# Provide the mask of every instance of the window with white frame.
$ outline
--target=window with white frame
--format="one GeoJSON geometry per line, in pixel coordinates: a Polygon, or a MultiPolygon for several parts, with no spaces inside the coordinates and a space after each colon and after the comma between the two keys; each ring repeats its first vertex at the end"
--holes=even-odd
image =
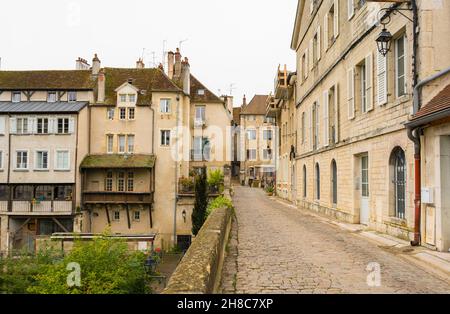
{"type": "Polygon", "coordinates": [[[125,190],[125,173],[123,172],[119,172],[117,178],[117,191],[122,192],[126,191],[125,190]]]}
{"type": "Polygon", "coordinates": [[[109,154],[113,153],[114,137],[114,135],[110,134],[108,134],[107,137],[107,153],[109,154]]]}
{"type": "Polygon", "coordinates": [[[113,173],[110,171],[108,171],[106,175],[105,182],[105,191],[112,191],[113,187],[113,173]]]}
{"type": "Polygon", "coordinates": [[[28,169],[28,151],[24,150],[20,150],[16,151],[16,169],[28,169]]]}
{"type": "Polygon", "coordinates": [[[70,169],[69,158],[69,151],[67,150],[57,150],[56,153],[56,170],[68,170],[70,169]]]}
{"type": "Polygon", "coordinates": [[[161,146],[169,146],[170,144],[170,130],[161,130],[161,146]]]}
{"type": "Polygon", "coordinates": [[[306,79],[308,75],[308,71],[306,61],[306,54],[305,52],[302,56],[301,61],[302,77],[303,81],[304,80],[306,79]]]}
{"type": "Polygon", "coordinates": [[[58,118],[57,121],[57,133],[60,134],[68,134],[69,132],[69,122],[70,124],[69,118],[58,118]]]}
{"type": "Polygon", "coordinates": [[[107,111],[107,119],[112,120],[114,120],[115,110],[114,108],[108,108],[107,111]]]}
{"type": "Polygon", "coordinates": [[[119,119],[122,120],[126,120],[126,108],[122,107],[120,108],[119,109],[119,119]]]}
{"type": "Polygon", "coordinates": [[[134,94],[129,94],[128,97],[130,103],[135,103],[136,101],[136,95],[134,94]]]}
{"type": "Polygon", "coordinates": [[[40,151],[36,151],[36,165],[35,165],[37,170],[47,170],[48,168],[48,151],[44,150],[40,151]]]}
{"type": "Polygon", "coordinates": [[[256,130],[252,129],[251,130],[247,130],[247,136],[248,140],[256,140],[256,130]]]}
{"type": "Polygon", "coordinates": [[[75,91],[69,91],[68,94],[68,102],[76,102],[77,100],[77,92],[75,91]]]}
{"type": "Polygon", "coordinates": [[[366,82],[367,84],[366,77],[366,66],[364,63],[359,66],[360,83],[360,87],[361,107],[361,112],[363,113],[367,112],[367,97],[366,82]]]}
{"type": "Polygon", "coordinates": [[[29,131],[29,119],[27,118],[17,118],[16,121],[16,133],[19,134],[27,134],[29,131]]]}
{"type": "Polygon", "coordinates": [[[129,172],[127,178],[127,191],[131,192],[134,191],[134,174],[133,172],[129,172]]]}
{"type": "Polygon", "coordinates": [[[263,149],[263,159],[266,160],[271,160],[272,158],[271,149],[263,149]]]}
{"type": "Polygon", "coordinates": [[[133,216],[133,220],[139,222],[140,220],[140,211],[134,211],[133,216]]]}
{"type": "Polygon", "coordinates": [[[203,89],[198,89],[197,94],[200,95],[205,95],[205,90],[203,89]]]}
{"type": "Polygon", "coordinates": [[[257,153],[256,149],[247,149],[247,159],[250,160],[254,160],[252,161],[256,160],[256,153],[257,153]]]}
{"type": "Polygon", "coordinates": [[[160,99],[160,112],[163,113],[169,113],[171,112],[170,99],[160,99]]]}
{"type": "Polygon", "coordinates": [[[404,34],[395,40],[395,71],[396,93],[396,97],[400,97],[406,94],[406,75],[405,77],[406,71],[406,38],[404,34]]]}
{"type": "Polygon", "coordinates": [[[130,120],[134,120],[135,118],[135,108],[128,108],[128,119],[130,120]]]}
{"type": "Polygon", "coordinates": [[[47,102],[56,102],[57,100],[57,96],[56,92],[48,92],[47,97],[47,102]]]}
{"type": "Polygon", "coordinates": [[[195,106],[195,122],[198,123],[204,123],[205,121],[205,110],[206,110],[205,106],[195,106]]]}
{"type": "Polygon", "coordinates": [[[126,94],[120,94],[119,96],[120,102],[125,103],[126,101],[126,94]]]}
{"type": "Polygon", "coordinates": [[[118,222],[119,220],[120,222],[120,212],[121,211],[117,210],[115,212],[114,210],[113,216],[113,220],[118,222]]]}
{"type": "Polygon", "coordinates": [[[47,118],[37,118],[37,123],[36,130],[37,134],[48,134],[49,130],[49,119],[47,118]]]}
{"type": "Polygon", "coordinates": [[[21,101],[21,92],[15,91],[11,93],[11,98],[12,102],[17,103],[21,101]]]}
{"type": "Polygon", "coordinates": [[[123,154],[124,152],[125,154],[125,142],[126,138],[125,135],[119,135],[118,138],[118,152],[123,154]]]}
{"type": "Polygon", "coordinates": [[[128,135],[127,139],[128,149],[128,153],[134,153],[135,139],[135,135],[128,135]]]}
{"type": "Polygon", "coordinates": [[[272,130],[263,130],[263,139],[266,140],[272,140],[273,138],[273,134],[272,130]]]}

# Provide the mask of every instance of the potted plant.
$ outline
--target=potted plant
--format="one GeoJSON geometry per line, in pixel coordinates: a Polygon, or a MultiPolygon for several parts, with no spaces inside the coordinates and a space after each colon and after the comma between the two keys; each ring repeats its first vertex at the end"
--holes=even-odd
{"type": "Polygon", "coordinates": [[[208,184],[212,193],[222,193],[224,188],[224,175],[220,169],[216,169],[218,170],[210,171],[209,173],[208,184]]]}
{"type": "Polygon", "coordinates": [[[272,196],[274,192],[274,187],[272,186],[267,186],[266,191],[266,192],[268,196],[272,196]]]}
{"type": "Polygon", "coordinates": [[[187,177],[184,177],[180,178],[180,181],[182,192],[192,192],[194,187],[194,179],[191,177],[185,178],[187,177]]]}

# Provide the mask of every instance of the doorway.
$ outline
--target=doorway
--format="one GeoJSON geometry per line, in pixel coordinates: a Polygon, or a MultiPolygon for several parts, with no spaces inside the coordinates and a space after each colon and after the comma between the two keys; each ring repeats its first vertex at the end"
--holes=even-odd
{"type": "Polygon", "coordinates": [[[369,207],[369,193],[370,195],[369,188],[369,159],[367,155],[363,155],[365,156],[361,156],[361,193],[360,216],[360,223],[364,225],[368,225],[369,223],[370,210],[369,207]]]}

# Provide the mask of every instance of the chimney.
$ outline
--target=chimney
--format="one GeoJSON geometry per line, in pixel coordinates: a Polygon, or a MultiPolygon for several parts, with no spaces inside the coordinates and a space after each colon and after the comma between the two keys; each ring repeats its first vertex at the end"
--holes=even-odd
{"type": "Polygon", "coordinates": [[[168,54],[168,72],[167,74],[170,79],[174,78],[173,77],[174,71],[174,53],[171,51],[169,51],[168,54]]]}
{"type": "Polygon", "coordinates": [[[136,68],[139,69],[144,69],[145,67],[145,65],[142,59],[140,57],[139,59],[136,63],[136,68]]]}
{"type": "Polygon", "coordinates": [[[181,76],[182,67],[181,62],[181,54],[179,48],[177,48],[175,55],[174,76],[173,74],[174,79],[175,78],[180,78],[181,76]]]}
{"type": "Polygon", "coordinates": [[[76,70],[87,70],[91,67],[90,66],[86,60],[80,57],[78,57],[78,59],[76,61],[76,70]]]}
{"type": "Polygon", "coordinates": [[[181,77],[183,84],[183,90],[185,94],[189,95],[190,93],[190,67],[189,63],[188,58],[185,58],[183,62],[181,62],[182,71],[181,76],[181,77]]]}
{"type": "Polygon", "coordinates": [[[93,76],[94,75],[100,74],[99,73],[101,66],[101,62],[96,53],[93,59],[92,72],[93,76]]]}
{"type": "Polygon", "coordinates": [[[98,79],[97,90],[97,103],[104,103],[105,99],[105,79],[106,81],[105,75],[103,71],[99,71],[97,81],[98,79]]]}
{"type": "Polygon", "coordinates": [[[242,107],[245,107],[247,104],[246,97],[244,94],[243,99],[243,103],[242,107]]]}
{"type": "Polygon", "coordinates": [[[233,96],[224,95],[223,97],[222,95],[222,98],[225,103],[228,110],[232,113],[233,111],[233,96]]]}

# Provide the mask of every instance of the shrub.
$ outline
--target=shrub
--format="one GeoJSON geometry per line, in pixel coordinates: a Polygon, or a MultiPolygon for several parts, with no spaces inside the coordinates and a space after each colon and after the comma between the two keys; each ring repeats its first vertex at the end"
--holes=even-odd
{"type": "Polygon", "coordinates": [[[227,198],[223,196],[218,196],[220,197],[215,198],[208,206],[206,213],[206,217],[208,217],[215,209],[223,207],[233,208],[233,205],[231,201],[227,198]]]}
{"type": "Polygon", "coordinates": [[[224,176],[223,172],[219,169],[212,171],[209,172],[208,183],[208,185],[213,186],[219,187],[223,186],[224,180],[224,176]]]}
{"type": "Polygon", "coordinates": [[[192,220],[192,231],[193,235],[197,235],[203,224],[206,218],[206,211],[208,204],[208,187],[206,173],[206,167],[204,167],[201,175],[198,175],[195,181],[195,202],[193,211],[191,216],[192,220]]]}

